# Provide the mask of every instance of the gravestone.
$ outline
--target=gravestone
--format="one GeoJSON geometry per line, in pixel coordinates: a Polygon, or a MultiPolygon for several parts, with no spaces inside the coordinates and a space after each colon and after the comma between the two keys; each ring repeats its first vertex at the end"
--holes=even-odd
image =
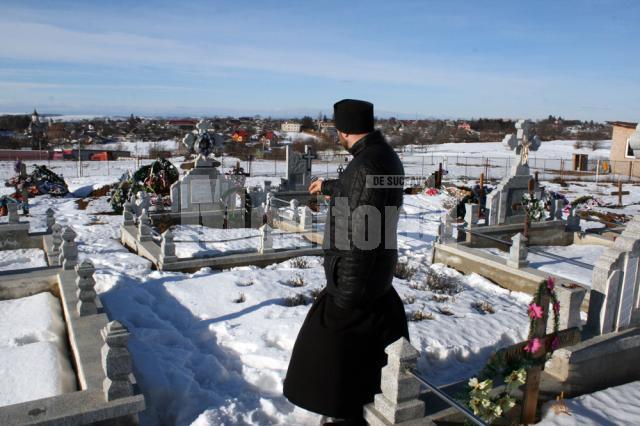
{"type": "Polygon", "coordinates": [[[305,149],[304,154],[299,153],[294,151],[290,145],[286,145],[286,162],[287,166],[286,175],[286,189],[289,191],[306,191],[311,182],[312,164],[312,155],[309,146],[305,145],[305,149]]]}
{"type": "Polygon", "coordinates": [[[607,248],[595,263],[593,273],[587,324],[587,329],[594,334],[602,334],[622,330],[633,325],[640,325],[640,216],[635,216],[627,225],[625,229],[615,241],[613,247],[607,248]]]}
{"type": "Polygon", "coordinates": [[[220,163],[216,160],[199,155],[195,160],[193,168],[171,186],[171,213],[187,213],[222,212],[226,209],[233,212],[237,209],[235,199],[237,189],[233,182],[219,172],[218,167],[220,163]]]}
{"type": "MultiPolygon", "coordinates": [[[[503,178],[495,190],[487,195],[485,207],[488,213],[486,216],[488,225],[494,225],[518,223],[524,223],[525,217],[525,212],[521,205],[523,195],[529,192],[528,188],[529,182],[532,178],[528,163],[529,152],[537,150],[540,145],[540,140],[533,132],[532,123],[528,120],[519,120],[516,124],[516,135],[506,135],[503,143],[516,154],[516,160],[509,174],[503,178]]],[[[540,187],[535,182],[534,187],[534,196],[539,199],[541,195],[540,187]]]]}
{"type": "Polygon", "coordinates": [[[512,237],[512,243],[510,248],[509,255],[507,261],[507,265],[516,268],[522,268],[528,265],[527,256],[528,252],[527,247],[527,239],[522,233],[518,233],[512,237]]]}
{"type": "Polygon", "coordinates": [[[272,228],[266,223],[259,228],[260,234],[260,243],[258,251],[262,254],[273,251],[273,243],[272,228]]]}

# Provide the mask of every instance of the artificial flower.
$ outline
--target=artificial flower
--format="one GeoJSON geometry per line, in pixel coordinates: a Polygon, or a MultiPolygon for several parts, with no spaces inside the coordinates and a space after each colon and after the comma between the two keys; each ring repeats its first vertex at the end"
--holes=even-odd
{"type": "Polygon", "coordinates": [[[552,350],[556,350],[559,346],[560,342],[558,336],[554,336],[554,337],[551,342],[551,348],[552,350]]]}
{"type": "Polygon", "coordinates": [[[535,319],[541,319],[543,315],[543,308],[535,303],[531,303],[528,308],[528,314],[530,318],[535,319]]]}
{"type": "Polygon", "coordinates": [[[560,310],[560,305],[559,301],[555,301],[553,304],[553,312],[557,315],[559,314],[560,310]]]}
{"type": "Polygon", "coordinates": [[[535,354],[542,346],[541,340],[537,337],[535,337],[527,343],[528,344],[524,347],[524,351],[533,354],[535,354]]]}
{"type": "Polygon", "coordinates": [[[549,276],[546,281],[547,288],[549,291],[553,291],[555,283],[555,281],[553,277],[549,276]]]}

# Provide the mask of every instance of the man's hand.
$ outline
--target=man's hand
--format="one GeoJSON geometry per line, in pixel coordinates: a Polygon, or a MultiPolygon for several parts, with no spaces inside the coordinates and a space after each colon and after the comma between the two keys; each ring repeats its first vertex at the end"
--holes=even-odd
{"type": "Polygon", "coordinates": [[[320,194],[321,192],[321,188],[323,180],[323,179],[320,178],[315,180],[310,184],[308,190],[311,195],[320,194]]]}

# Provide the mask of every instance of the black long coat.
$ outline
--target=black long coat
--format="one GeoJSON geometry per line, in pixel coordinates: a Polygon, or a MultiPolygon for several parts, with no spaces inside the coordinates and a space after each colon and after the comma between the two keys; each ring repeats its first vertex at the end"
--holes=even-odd
{"type": "Polygon", "coordinates": [[[402,203],[403,187],[377,188],[367,184],[366,175],[391,176],[405,175],[400,160],[379,132],[373,132],[353,145],[350,150],[354,158],[338,180],[323,182],[322,192],[332,198],[324,240],[327,285],[313,304],[303,324],[295,344],[284,385],[284,395],[293,403],[310,411],[333,417],[344,418],[361,416],[363,404],[373,401],[374,395],[380,391],[380,370],[386,363],[385,347],[402,337],[409,337],[403,303],[391,284],[397,259],[396,241],[397,215],[384,206],[399,208],[402,203]],[[353,232],[363,232],[370,236],[375,232],[381,233],[380,243],[376,248],[361,249],[352,244],[348,247],[336,247],[336,234],[346,234],[351,242],[353,232]],[[338,197],[346,197],[351,218],[344,228],[334,223],[331,209],[337,208],[335,201],[338,197]],[[374,228],[371,220],[365,220],[353,212],[362,205],[375,207],[381,214],[380,228],[374,228]]]}

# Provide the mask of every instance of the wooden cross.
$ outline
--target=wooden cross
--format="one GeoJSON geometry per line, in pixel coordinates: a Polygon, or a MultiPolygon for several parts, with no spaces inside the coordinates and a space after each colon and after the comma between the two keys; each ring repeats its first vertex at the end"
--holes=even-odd
{"type": "MultiPolygon", "coordinates": [[[[541,346],[535,353],[531,354],[534,360],[538,361],[544,358],[551,348],[554,337],[557,337],[557,345],[555,349],[574,345],[580,342],[581,338],[581,334],[579,328],[575,327],[560,331],[555,335],[550,335],[546,334],[547,324],[549,318],[550,298],[546,291],[542,293],[540,306],[542,307],[543,315],[541,319],[535,321],[531,339],[538,338],[541,342],[541,346]]],[[[534,423],[538,400],[541,372],[544,366],[542,362],[526,368],[526,380],[524,388],[521,417],[521,423],[525,425],[534,423]]],[[[498,357],[503,357],[507,364],[520,360],[525,356],[525,347],[529,341],[518,343],[502,349],[494,354],[491,358],[498,357]]]]}

